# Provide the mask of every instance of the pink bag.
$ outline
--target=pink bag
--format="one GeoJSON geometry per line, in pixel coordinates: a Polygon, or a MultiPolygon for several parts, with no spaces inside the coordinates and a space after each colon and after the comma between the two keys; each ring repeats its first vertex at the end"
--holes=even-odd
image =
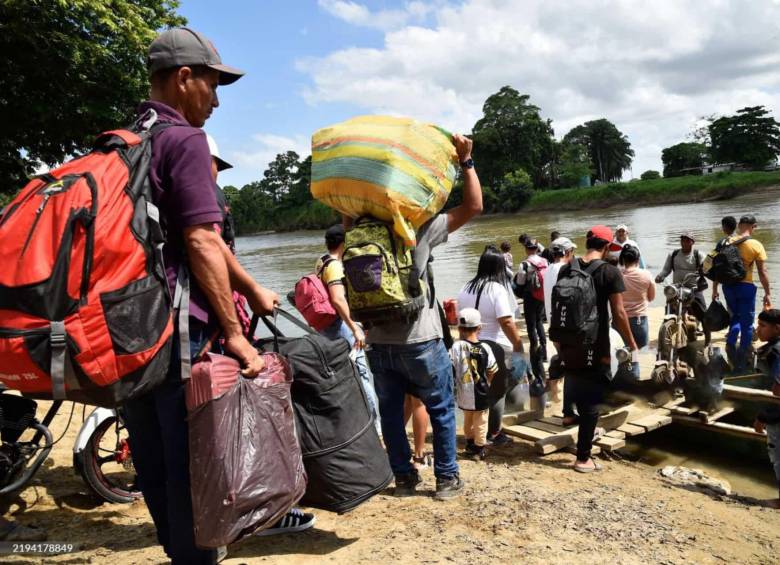
{"type": "Polygon", "coordinates": [[[233,542],[257,530],[270,527],[295,505],[305,492],[306,478],[301,452],[296,435],[290,392],[292,377],[290,366],[284,357],[274,353],[263,353],[264,369],[256,378],[241,377],[239,362],[225,356],[208,353],[204,360],[194,364],[191,378],[184,389],[188,411],[190,472],[195,539],[197,545],[204,548],[216,548],[233,542]]]}
{"type": "Polygon", "coordinates": [[[309,274],[300,279],[295,286],[295,305],[308,324],[317,331],[323,330],[335,322],[338,316],[330,301],[327,289],[317,274],[309,274]]]}

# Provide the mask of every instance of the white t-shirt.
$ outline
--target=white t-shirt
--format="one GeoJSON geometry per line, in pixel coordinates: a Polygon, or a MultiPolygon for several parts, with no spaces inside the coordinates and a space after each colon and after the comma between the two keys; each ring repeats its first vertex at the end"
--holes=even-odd
{"type": "Polygon", "coordinates": [[[560,269],[566,264],[562,262],[550,264],[545,273],[543,290],[544,294],[545,310],[547,315],[548,321],[550,320],[552,311],[551,306],[551,296],[553,288],[556,283],[560,269]]]}
{"type": "MultiPolygon", "coordinates": [[[[479,335],[480,340],[493,341],[503,346],[512,347],[511,343],[502,330],[497,318],[511,316],[513,324],[516,301],[514,296],[510,296],[511,292],[507,287],[495,282],[489,282],[484,287],[481,295],[478,309],[481,315],[482,326],[479,335]]],[[[476,308],[476,294],[468,293],[465,285],[458,295],[458,308],[476,308]]]]}

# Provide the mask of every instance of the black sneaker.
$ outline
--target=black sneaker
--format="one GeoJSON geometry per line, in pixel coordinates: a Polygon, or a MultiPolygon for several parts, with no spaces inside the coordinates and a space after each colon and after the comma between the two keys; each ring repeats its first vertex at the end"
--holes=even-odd
{"type": "Polygon", "coordinates": [[[478,455],[482,449],[481,447],[476,446],[476,445],[472,440],[471,442],[466,444],[464,451],[467,455],[478,455]]]}
{"type": "Polygon", "coordinates": [[[488,438],[488,443],[493,446],[500,447],[510,445],[514,443],[514,440],[502,431],[496,435],[491,438],[488,438]]]}
{"type": "Polygon", "coordinates": [[[254,535],[260,537],[299,532],[311,528],[315,523],[315,516],[309,513],[305,513],[295,507],[286,514],[272,527],[255,533],[254,535]]]}
{"type": "Polygon", "coordinates": [[[422,481],[418,472],[415,470],[414,472],[407,475],[396,475],[395,482],[394,495],[398,497],[406,497],[416,495],[416,488],[422,481]]]}
{"type": "Polygon", "coordinates": [[[453,498],[460,495],[464,487],[464,482],[457,474],[453,476],[449,477],[436,478],[436,491],[434,495],[434,499],[443,500],[453,498]]]}

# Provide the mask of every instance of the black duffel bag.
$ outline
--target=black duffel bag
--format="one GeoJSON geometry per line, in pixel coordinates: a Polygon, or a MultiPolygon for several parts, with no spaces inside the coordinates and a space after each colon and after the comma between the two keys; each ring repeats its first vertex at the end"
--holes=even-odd
{"type": "Polygon", "coordinates": [[[394,478],[388,460],[375,427],[372,413],[356,367],[350,358],[350,346],[344,338],[332,341],[320,335],[286,311],[277,308],[277,313],[306,332],[303,337],[293,338],[284,336],[273,320],[261,318],[274,337],[257,340],[254,345],[261,350],[279,352],[287,358],[293,370],[293,381],[291,391],[298,437],[308,478],[306,493],[300,501],[304,505],[340,513],[351,510],[385,489],[394,478]]]}
{"type": "Polygon", "coordinates": [[[705,312],[702,319],[702,324],[705,329],[711,332],[720,331],[730,326],[730,315],[728,311],[719,300],[713,300],[705,312]]]}

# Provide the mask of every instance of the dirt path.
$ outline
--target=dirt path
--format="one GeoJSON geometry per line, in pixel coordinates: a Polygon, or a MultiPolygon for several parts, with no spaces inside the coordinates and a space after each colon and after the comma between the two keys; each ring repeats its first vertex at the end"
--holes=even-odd
{"type": "MultiPolygon", "coordinates": [[[[424,563],[480,563],[500,561],[532,563],[768,563],[780,561],[780,512],[672,486],[647,465],[607,460],[604,472],[584,476],[569,469],[573,455],[555,454],[543,458],[534,454],[529,443],[519,442],[509,448],[493,450],[485,462],[461,459],[466,495],[450,502],[437,502],[428,495],[435,485],[432,471],[425,470],[422,496],[397,500],[388,491],[343,517],[317,511],[317,528],[297,535],[244,540],[230,547],[227,563],[424,563]]],[[[154,529],[143,502],[123,505],[96,504],[72,469],[71,452],[82,410],[77,408],[73,424],[33,482],[10,507],[20,521],[46,527],[50,540],[77,543],[82,549],[78,552],[44,559],[2,555],[2,562],[101,563],[141,564],[166,562],[164,554],[156,544],[154,529]]],[[[66,404],[52,426],[55,438],[61,434],[71,411],[66,404]]]]}

